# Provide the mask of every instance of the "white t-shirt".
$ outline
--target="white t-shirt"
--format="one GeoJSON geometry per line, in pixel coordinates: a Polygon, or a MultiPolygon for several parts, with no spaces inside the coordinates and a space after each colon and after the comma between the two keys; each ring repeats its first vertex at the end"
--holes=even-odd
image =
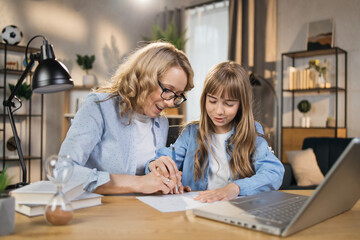
{"type": "Polygon", "coordinates": [[[225,142],[230,136],[232,132],[228,132],[223,134],[219,134],[213,133],[210,137],[210,142],[211,148],[218,162],[215,160],[213,155],[209,152],[209,167],[208,190],[220,188],[226,186],[230,181],[230,169],[229,164],[226,153],[226,147],[225,142]]]}
{"type": "Polygon", "coordinates": [[[154,134],[152,130],[153,119],[145,115],[134,112],[133,117],[133,123],[135,124],[137,137],[136,144],[137,148],[136,155],[137,162],[136,169],[136,175],[145,175],[145,163],[149,160],[154,158],[156,149],[155,144],[154,134]]]}

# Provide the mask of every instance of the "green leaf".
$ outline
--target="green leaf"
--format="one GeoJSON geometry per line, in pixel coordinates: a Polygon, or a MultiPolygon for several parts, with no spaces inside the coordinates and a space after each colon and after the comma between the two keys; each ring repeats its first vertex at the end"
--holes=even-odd
{"type": "Polygon", "coordinates": [[[0,174],[0,196],[6,188],[10,183],[11,179],[7,177],[7,167],[5,167],[0,174]]]}
{"type": "Polygon", "coordinates": [[[93,67],[93,64],[95,60],[95,55],[90,55],[92,56],[86,55],[81,56],[83,55],[76,54],[77,58],[77,62],[80,67],[81,67],[87,74],[89,69],[90,71],[93,67]]]}
{"type": "Polygon", "coordinates": [[[152,38],[144,37],[143,36],[143,40],[148,41],[154,41],[161,40],[172,43],[177,49],[182,50],[183,50],[185,45],[187,41],[187,39],[185,39],[186,29],[179,35],[181,36],[178,35],[178,31],[174,22],[174,20],[171,20],[166,29],[163,30],[159,25],[153,24],[152,29],[152,38]]]}
{"type": "MultiPolygon", "coordinates": [[[[28,84],[25,82],[19,87],[15,94],[15,95],[21,99],[24,99],[29,100],[31,98],[32,94],[32,90],[30,84],[28,84]]],[[[10,89],[11,93],[15,87],[15,85],[9,83],[8,85],[10,89]]]]}

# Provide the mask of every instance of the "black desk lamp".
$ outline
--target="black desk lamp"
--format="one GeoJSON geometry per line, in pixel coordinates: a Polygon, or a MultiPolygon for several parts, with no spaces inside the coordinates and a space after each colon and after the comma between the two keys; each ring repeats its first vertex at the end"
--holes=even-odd
{"type": "Polygon", "coordinates": [[[52,45],[49,45],[45,37],[41,35],[37,35],[29,40],[25,50],[25,61],[27,64],[26,68],[17,82],[8,99],[3,102],[4,107],[7,109],[9,119],[14,136],[21,167],[22,169],[22,182],[15,184],[15,188],[27,185],[27,171],[19,138],[14,121],[13,112],[19,108],[12,110],[15,106],[13,99],[15,98],[21,103],[21,101],[15,96],[18,89],[22,84],[27,75],[30,71],[35,61],[39,62],[32,79],[32,92],[41,94],[48,93],[53,93],[67,90],[73,87],[73,81],[68,71],[64,65],[56,59],[53,50],[52,45]],[[43,44],[41,47],[40,53],[32,54],[30,56],[30,62],[28,62],[27,53],[29,45],[34,39],[39,37],[43,38],[43,44]]]}

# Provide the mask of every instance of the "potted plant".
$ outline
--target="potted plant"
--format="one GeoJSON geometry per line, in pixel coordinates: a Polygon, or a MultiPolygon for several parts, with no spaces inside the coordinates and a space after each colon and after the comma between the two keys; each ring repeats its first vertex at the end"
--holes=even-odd
{"type": "Polygon", "coordinates": [[[0,228],[0,236],[5,235],[11,234],[14,232],[15,218],[15,199],[5,192],[6,187],[10,184],[10,180],[8,177],[6,172],[7,170],[5,167],[2,172],[0,174],[0,228]]]}
{"type": "Polygon", "coordinates": [[[151,38],[144,37],[143,39],[146,41],[154,41],[161,40],[169,42],[173,44],[176,48],[180,50],[184,50],[184,47],[187,41],[187,39],[185,39],[186,29],[179,35],[179,34],[173,19],[168,25],[166,29],[162,29],[159,25],[153,24],[152,34],[151,38]]]}
{"type": "Polygon", "coordinates": [[[327,69],[327,60],[325,59],[323,63],[319,63],[321,62],[317,59],[313,59],[309,61],[309,69],[314,69],[318,73],[317,80],[317,86],[321,88],[330,88],[331,86],[331,84],[327,81],[326,77],[327,69]]]}
{"type": "Polygon", "coordinates": [[[80,67],[86,72],[86,75],[83,76],[83,85],[87,87],[93,87],[95,84],[95,76],[91,74],[89,74],[89,69],[90,71],[93,67],[93,64],[95,60],[95,55],[90,55],[92,56],[86,55],[84,55],[76,54],[77,58],[77,62],[80,67]]]}
{"type": "MultiPolygon", "coordinates": [[[[31,86],[25,82],[18,88],[18,89],[15,94],[15,96],[19,98],[21,100],[28,100],[31,98],[32,94],[31,86]]],[[[23,106],[22,107],[18,109],[16,113],[19,114],[25,114],[26,112],[26,108],[27,107],[23,106]]],[[[16,101],[14,101],[15,103],[15,108],[16,108],[20,107],[20,103],[22,105],[24,105],[25,101],[21,101],[21,103],[16,101]]],[[[11,92],[12,92],[15,86],[15,85],[10,83],[8,84],[10,91],[11,92]]]]}
{"type": "Polygon", "coordinates": [[[305,127],[309,128],[310,126],[310,118],[306,116],[306,113],[310,111],[311,107],[311,103],[307,100],[303,100],[299,102],[297,106],[298,110],[303,114],[303,117],[300,118],[300,123],[301,127],[305,127]]]}
{"type": "Polygon", "coordinates": [[[326,121],[326,127],[329,128],[335,128],[336,123],[334,118],[330,117],[328,117],[326,121]]]}

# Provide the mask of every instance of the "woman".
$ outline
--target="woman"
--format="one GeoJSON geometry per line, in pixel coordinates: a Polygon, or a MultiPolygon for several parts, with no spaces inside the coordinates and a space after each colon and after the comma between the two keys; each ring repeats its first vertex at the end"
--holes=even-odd
{"type": "Polygon", "coordinates": [[[156,173],[145,175],[145,163],[150,159],[154,158],[156,150],[165,146],[168,129],[168,122],[165,116],[161,116],[162,111],[169,107],[176,107],[186,100],[184,93],[193,88],[193,71],[185,54],[177,49],[171,43],[155,42],[135,51],[119,68],[109,85],[104,86],[89,94],[74,118],[72,124],[58,154],[63,155],[70,155],[76,165],[72,180],[85,181],[84,190],[104,194],[112,194],[137,192],[142,193],[152,193],[160,191],[166,194],[173,188],[174,182],[156,173]]]}

